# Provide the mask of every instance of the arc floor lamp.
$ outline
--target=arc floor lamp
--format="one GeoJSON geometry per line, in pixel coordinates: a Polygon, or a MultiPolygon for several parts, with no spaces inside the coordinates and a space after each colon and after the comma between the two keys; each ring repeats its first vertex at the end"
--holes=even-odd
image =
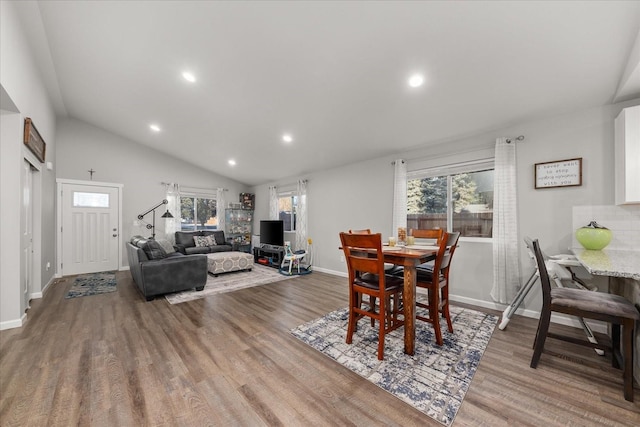
{"type": "MultiPolygon", "coordinates": [[[[143,220],[143,217],[152,211],[152,224],[146,224],[146,228],[152,230],[152,234],[151,238],[155,240],[155,210],[161,206],[168,204],[168,200],[164,199],[158,204],[143,213],[138,215],[138,220],[143,220]]],[[[167,208],[165,213],[160,218],[174,218],[167,208]]]]}

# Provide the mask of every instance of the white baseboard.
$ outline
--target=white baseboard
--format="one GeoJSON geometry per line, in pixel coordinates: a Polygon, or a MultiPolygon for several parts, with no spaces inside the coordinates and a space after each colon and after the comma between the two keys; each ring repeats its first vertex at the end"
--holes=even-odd
{"type": "MultiPolygon", "coordinates": [[[[451,301],[460,302],[480,307],[497,310],[503,312],[508,306],[490,301],[486,301],[450,294],[451,301]]],[[[552,314],[551,322],[581,329],[583,328],[577,318],[572,316],[560,315],[552,314]]],[[[592,320],[586,321],[586,324],[595,332],[607,334],[607,324],[603,322],[592,320]]],[[[540,315],[540,311],[538,311],[527,309],[518,309],[514,314],[530,318],[539,319],[540,315]]]]}
{"type": "Polygon", "coordinates": [[[0,322],[0,330],[4,330],[22,327],[23,326],[27,316],[25,312],[21,317],[20,319],[10,320],[8,321],[0,322]]]}
{"type": "MultiPolygon", "coordinates": [[[[508,306],[491,301],[480,300],[452,294],[450,294],[451,301],[464,303],[475,306],[490,309],[497,310],[503,312],[508,306]]],[[[551,322],[554,323],[570,326],[581,329],[582,327],[578,320],[574,317],[554,314],[551,318],[551,322]]],[[[594,332],[607,334],[607,323],[590,320],[586,322],[594,332]]],[[[540,311],[525,309],[518,309],[514,314],[530,318],[539,319],[540,311]]],[[[348,277],[347,273],[317,267],[313,270],[341,277],[348,277]]]]}

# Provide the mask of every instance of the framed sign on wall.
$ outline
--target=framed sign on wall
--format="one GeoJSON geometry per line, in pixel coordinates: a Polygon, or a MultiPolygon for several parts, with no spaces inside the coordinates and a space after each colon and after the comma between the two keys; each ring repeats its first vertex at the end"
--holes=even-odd
{"type": "Polygon", "coordinates": [[[46,148],[46,144],[40,135],[35,126],[30,118],[25,118],[24,129],[24,143],[34,154],[41,163],[45,161],[46,148]]]}
{"type": "Polygon", "coordinates": [[[569,159],[540,163],[536,163],[534,167],[534,173],[535,189],[574,186],[582,186],[582,158],[569,159]]]}

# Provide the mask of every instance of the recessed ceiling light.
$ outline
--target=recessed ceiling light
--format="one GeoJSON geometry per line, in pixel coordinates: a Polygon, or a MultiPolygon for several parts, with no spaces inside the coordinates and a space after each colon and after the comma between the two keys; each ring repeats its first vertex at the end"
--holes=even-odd
{"type": "Polygon", "coordinates": [[[410,86],[415,88],[418,87],[422,86],[424,82],[424,76],[420,74],[414,74],[409,78],[408,83],[410,86]]]}
{"type": "Polygon", "coordinates": [[[282,136],[282,140],[285,142],[289,143],[293,141],[293,139],[291,135],[289,134],[285,134],[282,136]]]}
{"type": "Polygon", "coordinates": [[[149,127],[152,131],[156,132],[160,132],[161,130],[161,128],[156,124],[150,124],[149,127]]]}
{"type": "Polygon", "coordinates": [[[230,166],[234,166],[236,165],[236,161],[232,159],[230,159],[229,161],[228,159],[228,163],[230,166]]]}
{"type": "Polygon", "coordinates": [[[195,76],[191,73],[186,71],[182,73],[183,78],[189,82],[194,83],[196,80],[195,76]]]}

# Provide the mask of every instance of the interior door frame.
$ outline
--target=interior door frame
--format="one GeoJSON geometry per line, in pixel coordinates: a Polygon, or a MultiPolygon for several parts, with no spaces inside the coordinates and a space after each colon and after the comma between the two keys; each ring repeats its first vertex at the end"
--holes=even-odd
{"type": "MultiPolygon", "coordinates": [[[[41,200],[42,192],[42,165],[29,150],[23,148],[23,160],[31,165],[32,171],[32,192],[31,196],[32,224],[32,253],[31,280],[29,292],[29,299],[34,299],[41,298],[43,294],[41,264],[42,266],[42,231],[41,227],[42,219],[42,204],[41,200]]],[[[22,171],[20,184],[21,188],[21,204],[23,203],[22,184],[22,171]]],[[[27,309],[31,305],[27,303],[23,309],[27,309]]],[[[20,277],[21,286],[23,278],[21,272],[20,277]]],[[[23,253],[22,240],[21,245],[20,252],[23,253]]],[[[20,235],[24,231],[21,226],[20,235]]],[[[20,261],[22,268],[22,257],[20,261]]]]}
{"type": "Polygon", "coordinates": [[[123,255],[122,226],[122,212],[123,184],[103,182],[65,179],[56,179],[57,208],[56,223],[57,230],[56,234],[57,238],[56,263],[56,277],[59,278],[63,276],[64,272],[62,266],[63,259],[62,246],[62,192],[63,186],[67,184],[76,185],[84,185],[101,187],[116,188],[118,191],[118,221],[117,252],[118,270],[123,270],[122,253],[123,255]]]}

